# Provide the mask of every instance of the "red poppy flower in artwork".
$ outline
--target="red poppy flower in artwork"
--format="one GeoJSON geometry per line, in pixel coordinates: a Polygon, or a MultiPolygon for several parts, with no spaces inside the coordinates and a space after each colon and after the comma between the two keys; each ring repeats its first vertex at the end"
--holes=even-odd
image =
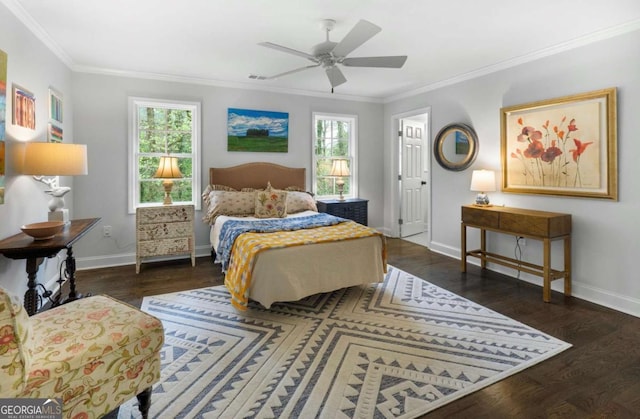
{"type": "Polygon", "coordinates": [[[576,125],[575,124],[575,119],[572,119],[569,123],[568,127],[567,128],[569,132],[577,131],[578,129],[576,125]]]}
{"type": "Polygon", "coordinates": [[[538,140],[542,138],[542,133],[541,131],[537,131],[534,127],[527,126],[522,129],[522,133],[517,137],[517,141],[521,142],[530,141],[534,141],[538,140]]]}
{"type": "Polygon", "coordinates": [[[528,158],[540,158],[544,152],[544,147],[541,141],[537,140],[533,141],[532,141],[524,152],[524,156],[528,158]]]}
{"type": "Polygon", "coordinates": [[[587,142],[583,143],[578,139],[574,139],[574,142],[576,146],[576,149],[569,150],[572,154],[573,160],[576,162],[581,155],[586,149],[588,145],[593,144],[593,142],[587,142]]]}
{"type": "Polygon", "coordinates": [[[559,148],[555,146],[555,141],[553,141],[551,147],[547,148],[541,156],[541,160],[550,163],[554,161],[554,159],[562,154],[562,152],[559,148]]]}

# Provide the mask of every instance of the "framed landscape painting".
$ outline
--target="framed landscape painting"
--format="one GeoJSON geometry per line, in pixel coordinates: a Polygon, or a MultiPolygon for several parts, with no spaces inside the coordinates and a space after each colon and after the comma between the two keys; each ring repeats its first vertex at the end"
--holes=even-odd
{"type": "Polygon", "coordinates": [[[288,152],[288,128],[289,120],[288,113],[281,112],[228,108],[227,128],[228,134],[228,151],[263,152],[288,152]]]}
{"type": "Polygon", "coordinates": [[[501,137],[502,191],[506,192],[598,198],[617,200],[617,139],[616,88],[611,88],[586,93],[520,105],[501,108],[501,137]]]}

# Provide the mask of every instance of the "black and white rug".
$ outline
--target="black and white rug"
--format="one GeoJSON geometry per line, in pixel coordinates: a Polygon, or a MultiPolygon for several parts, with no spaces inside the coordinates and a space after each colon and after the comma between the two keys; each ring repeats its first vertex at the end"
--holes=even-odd
{"type": "MultiPolygon", "coordinates": [[[[254,303],[245,313],[231,307],[229,295],[223,285],[144,298],[142,309],[161,319],[165,328],[161,382],[154,387],[151,410],[152,417],[262,418],[414,418],[538,363],[567,349],[571,345],[472,302],[389,265],[385,283],[346,289],[310,297],[295,303],[275,304],[269,311],[254,303]]],[[[135,399],[120,408],[119,418],[138,417],[135,399]]]]}

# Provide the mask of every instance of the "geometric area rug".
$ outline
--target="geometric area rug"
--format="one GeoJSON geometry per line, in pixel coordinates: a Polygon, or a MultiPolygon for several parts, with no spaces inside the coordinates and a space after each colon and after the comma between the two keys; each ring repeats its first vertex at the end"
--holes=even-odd
{"type": "MultiPolygon", "coordinates": [[[[142,309],[162,320],[165,330],[165,344],[163,348],[161,381],[153,387],[150,416],[158,418],[414,418],[514,374],[568,349],[571,345],[463,298],[389,265],[384,283],[354,287],[312,296],[296,302],[275,304],[268,310],[253,302],[245,313],[234,309],[224,285],[143,298],[142,309]]],[[[120,407],[119,418],[140,417],[134,399],[120,407]]]]}

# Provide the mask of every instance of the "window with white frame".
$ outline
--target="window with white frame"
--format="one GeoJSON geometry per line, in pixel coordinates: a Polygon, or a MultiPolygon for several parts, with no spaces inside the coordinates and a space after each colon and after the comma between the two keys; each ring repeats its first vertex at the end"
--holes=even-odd
{"type": "Polygon", "coordinates": [[[200,189],[200,103],[129,97],[129,108],[130,131],[129,136],[129,212],[134,213],[137,207],[143,206],[162,205],[164,196],[164,190],[161,179],[153,177],[157,170],[161,156],[178,157],[178,166],[183,177],[178,179],[173,179],[172,199],[175,204],[194,204],[196,209],[200,209],[199,193],[200,189]]]}
{"type": "Polygon", "coordinates": [[[313,113],[314,128],[313,139],[313,163],[312,188],[317,198],[331,199],[339,197],[338,180],[344,181],[344,189],[343,193],[346,198],[352,198],[357,196],[357,161],[356,157],[357,143],[357,116],[320,113],[313,113]],[[349,171],[349,175],[338,177],[330,175],[336,160],[345,160],[349,171]]]}

